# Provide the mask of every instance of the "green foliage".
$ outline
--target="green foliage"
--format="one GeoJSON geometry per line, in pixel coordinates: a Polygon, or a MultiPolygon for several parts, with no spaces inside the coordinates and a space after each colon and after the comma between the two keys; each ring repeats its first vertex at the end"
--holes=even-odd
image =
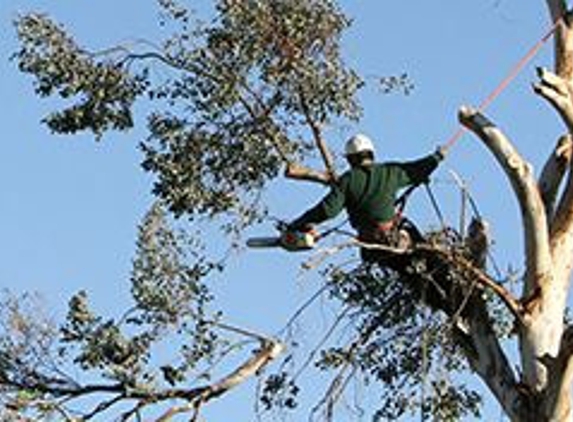
{"type": "Polygon", "coordinates": [[[260,399],[265,411],[268,411],[274,408],[287,409],[291,410],[297,407],[297,396],[300,390],[299,388],[287,372],[281,372],[277,374],[272,374],[266,378],[260,393],[260,399]]]}
{"type": "Polygon", "coordinates": [[[132,282],[132,294],[139,312],[137,320],[141,323],[165,325],[178,323],[180,319],[187,317],[202,319],[204,312],[203,307],[211,298],[208,290],[202,280],[215,268],[215,264],[206,262],[201,252],[202,246],[198,240],[191,238],[183,232],[174,233],[166,224],[165,215],[158,205],[152,208],[140,229],[137,256],[133,263],[132,282]],[[194,262],[192,266],[187,263],[194,262]]]}
{"type": "Polygon", "coordinates": [[[387,94],[396,91],[402,91],[405,95],[409,95],[414,89],[414,85],[407,74],[404,73],[398,76],[393,76],[381,77],[379,80],[380,88],[382,92],[387,94]]]}
{"type": "Polygon", "coordinates": [[[144,168],[159,176],[153,191],[167,202],[174,213],[217,214],[230,211],[239,212],[248,223],[254,216],[257,194],[267,182],[277,176],[285,161],[305,150],[306,144],[298,139],[310,138],[308,123],[325,124],[337,117],[356,118],[361,112],[353,96],[362,83],[354,73],[344,67],[339,55],[340,36],[349,23],[330,1],[286,1],[222,1],[217,4],[217,16],[213,24],[191,33],[187,27],[189,14],[180,11],[171,14],[181,27],[165,45],[165,55],[177,73],[172,79],[150,91],[151,99],[165,101],[174,111],[153,113],[149,119],[150,138],[141,145],[145,155],[144,168]]]}
{"type": "MultiPolygon", "coordinates": [[[[394,420],[419,408],[422,388],[425,396],[422,408],[427,415],[442,420],[461,420],[469,413],[477,414],[481,398],[478,394],[463,387],[453,374],[467,369],[464,359],[452,342],[446,323],[440,315],[426,311],[416,298],[393,273],[372,268],[361,268],[345,275],[342,282],[338,273],[332,290],[345,304],[350,300],[356,311],[354,318],[358,328],[359,347],[355,347],[351,356],[344,356],[372,382],[378,384],[382,392],[380,410],[375,414],[383,420],[394,420]],[[467,400],[451,399],[455,392],[467,400]],[[455,415],[451,419],[444,415],[455,415]]],[[[334,368],[341,364],[334,360],[334,368]]],[[[340,356],[340,349],[334,351],[340,356]]]]}
{"type": "Polygon", "coordinates": [[[55,23],[46,16],[37,14],[30,14],[20,18],[16,23],[21,49],[14,57],[18,60],[20,71],[34,75],[36,92],[43,97],[56,94],[68,101],[74,101],[72,105],[47,116],[45,121],[54,133],[71,134],[88,129],[99,138],[107,129],[124,130],[133,127],[132,106],[136,98],[144,92],[146,85],[144,76],[131,76],[119,64],[109,61],[97,61],[94,55],[88,53],[80,48],[61,26],[55,23]]]}
{"type": "MultiPolygon", "coordinates": [[[[328,291],[331,297],[339,301],[346,309],[330,329],[331,333],[312,354],[314,366],[326,374],[332,374],[332,382],[323,390],[325,395],[314,412],[322,411],[329,416],[348,383],[355,383],[362,393],[380,397],[372,415],[374,421],[398,420],[422,413],[425,418],[448,421],[459,421],[470,415],[479,416],[482,396],[462,383],[457,375],[467,371],[467,363],[453,340],[447,320],[444,316],[426,310],[412,290],[406,288],[396,272],[367,265],[350,271],[335,267],[328,270],[328,291]]],[[[296,359],[298,345],[295,340],[280,372],[269,376],[263,386],[260,398],[265,410],[290,409],[298,403],[298,397],[308,393],[301,385],[301,375],[304,369],[292,364],[296,359]]]]}
{"type": "Polygon", "coordinates": [[[350,23],[334,3],[324,0],[298,0],[289,2],[266,0],[262,1],[219,1],[216,5],[216,17],[209,26],[190,21],[193,13],[174,1],[160,1],[165,27],[174,30],[158,51],[146,44],[143,50],[121,45],[99,53],[92,53],[80,47],[63,28],[44,15],[30,14],[19,18],[16,23],[21,49],[15,56],[21,70],[34,76],[37,93],[42,96],[57,96],[72,104],[48,116],[45,121],[54,132],[66,134],[89,130],[99,137],[109,130],[125,130],[133,127],[133,102],[145,93],[157,109],[148,116],[149,138],[141,143],[144,169],[158,176],[153,190],[176,215],[214,215],[225,213],[235,215],[240,226],[256,220],[264,209],[258,208],[258,194],[266,183],[277,176],[286,161],[307,150],[308,144],[300,139],[310,139],[313,126],[328,124],[338,118],[356,119],[361,113],[354,97],[362,83],[356,74],[345,67],[340,57],[340,37],[350,23]],[[154,79],[148,71],[151,60],[155,60],[172,72],[168,78],[154,79]]]}
{"type": "Polygon", "coordinates": [[[201,251],[201,244],[186,233],[171,228],[166,213],[158,206],[154,206],[146,216],[140,228],[131,279],[134,302],[132,308],[119,318],[104,318],[92,309],[86,291],[79,292],[70,299],[66,320],[59,328],[40,316],[39,309],[30,296],[18,298],[6,293],[0,316],[0,372],[2,383],[0,398],[26,414],[45,417],[57,406],[60,399],[71,400],[84,394],[106,393],[148,395],[151,404],[156,393],[176,384],[189,383],[191,379],[205,373],[212,363],[221,356],[228,343],[214,331],[221,313],[209,310],[211,295],[205,283],[205,276],[220,268],[219,264],[206,262],[201,251]],[[154,356],[153,348],[166,341],[170,345],[160,359],[154,356]],[[92,379],[94,384],[85,384],[81,379],[92,379]]]}
{"type": "MultiPolygon", "coordinates": [[[[222,268],[221,263],[209,258],[200,234],[176,229],[173,217],[188,216],[194,221],[229,221],[230,229],[240,230],[265,214],[259,195],[288,162],[307,157],[316,150],[312,143],[326,126],[360,118],[361,109],[355,97],[363,82],[341,59],[340,41],[350,22],[333,0],[220,0],[215,3],[215,16],[207,25],[193,20],[193,13],[173,0],[159,0],[162,28],[173,31],[162,44],[121,45],[97,54],[84,49],[60,26],[44,15],[29,14],[16,21],[21,47],[15,56],[22,72],[33,75],[38,96],[56,96],[67,105],[44,119],[52,131],[66,135],[88,130],[99,138],[108,130],[126,130],[132,128],[135,100],[149,100],[148,137],[140,142],[143,169],[154,176],[153,192],[162,205],[153,206],[140,226],[131,276],[132,307],[122,315],[105,318],[92,309],[87,292],[79,292],[71,298],[65,323],[56,328],[28,312],[28,298],[6,298],[0,330],[0,397],[14,409],[44,418],[55,411],[55,405],[91,391],[76,376],[76,372],[96,380],[106,393],[115,392],[121,397],[145,397],[145,405],[159,399],[161,391],[182,387],[212,375],[212,365],[232,350],[215,329],[221,314],[210,309],[212,297],[207,284],[208,276],[222,268]],[[169,356],[155,357],[154,349],[168,343],[169,356]],[[150,72],[151,66],[162,66],[164,72],[150,72]]],[[[420,304],[420,295],[408,290],[397,272],[363,267],[350,271],[332,267],[325,276],[328,295],[345,309],[329,335],[305,361],[336,377],[320,405],[330,409],[348,379],[362,380],[380,397],[374,420],[398,419],[419,411],[423,416],[448,421],[461,420],[469,414],[479,415],[481,397],[456,380],[456,374],[468,369],[442,315],[427,313],[420,304]]],[[[265,410],[295,408],[303,391],[298,379],[301,372],[290,367],[299,346],[295,342],[279,373],[269,375],[262,384],[261,399],[265,410]]],[[[413,87],[406,74],[379,79],[383,91],[403,90],[407,95],[413,87]]],[[[449,292],[456,307],[463,298],[468,286],[459,282],[449,292]]],[[[501,306],[489,299],[494,314],[501,306]]],[[[507,331],[507,325],[499,324],[499,330],[507,331]]],[[[100,406],[114,406],[113,400],[100,406]]]]}

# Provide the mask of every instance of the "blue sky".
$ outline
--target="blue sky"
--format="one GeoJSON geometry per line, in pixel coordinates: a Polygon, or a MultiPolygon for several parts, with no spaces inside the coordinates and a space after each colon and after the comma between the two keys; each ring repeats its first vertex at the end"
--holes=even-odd
{"type": "MultiPolygon", "coordinates": [[[[151,201],[149,193],[150,180],[139,167],[138,141],[145,135],[143,115],[139,117],[140,127],[126,134],[110,134],[99,144],[88,136],[63,137],[51,135],[39,122],[54,104],[34,96],[30,78],[19,73],[9,58],[17,46],[11,21],[18,13],[37,9],[48,13],[71,29],[88,48],[98,49],[119,41],[157,33],[154,1],[123,2],[102,0],[90,4],[69,0],[50,1],[12,0],[0,3],[0,68],[2,147],[0,158],[0,278],[3,286],[17,292],[33,290],[43,293],[49,312],[61,316],[67,297],[82,288],[89,292],[97,309],[112,314],[126,304],[129,296],[128,277],[133,256],[136,226],[151,201]]],[[[341,1],[354,24],[345,41],[346,58],[365,75],[386,75],[408,73],[416,86],[411,95],[382,95],[372,76],[364,93],[365,116],[359,125],[332,129],[332,144],[336,149],[355,130],[369,134],[375,140],[381,159],[403,159],[421,156],[447,140],[457,128],[456,112],[460,104],[479,104],[548,28],[548,15],[543,1],[519,3],[507,0],[463,1],[341,1]]],[[[279,330],[297,306],[318,287],[316,275],[298,273],[302,255],[246,251],[233,258],[231,270],[215,282],[221,305],[232,322],[271,334],[279,330]]],[[[522,267],[522,250],[518,208],[501,171],[477,139],[467,134],[456,146],[436,176],[435,190],[450,221],[457,221],[458,192],[449,181],[449,169],[457,172],[468,182],[484,216],[490,220],[496,240],[494,250],[500,267],[522,267]]],[[[489,109],[488,113],[507,133],[519,149],[538,170],[563,128],[551,110],[534,96],[530,88],[536,65],[551,66],[550,46],[545,46],[541,52],[489,109]]],[[[323,192],[319,187],[280,180],[267,191],[275,216],[290,219],[315,201],[323,192]]],[[[231,407],[242,421],[252,420],[252,408],[242,392],[213,407],[213,420],[222,420],[231,407]]],[[[421,226],[438,224],[422,191],[411,202],[409,210],[421,226]]],[[[254,234],[269,232],[270,225],[250,231],[254,234]]]]}

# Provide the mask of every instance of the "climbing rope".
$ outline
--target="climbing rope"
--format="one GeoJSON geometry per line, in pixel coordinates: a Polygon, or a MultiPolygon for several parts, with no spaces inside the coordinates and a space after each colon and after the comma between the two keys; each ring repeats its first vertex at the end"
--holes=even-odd
{"type": "MultiPolygon", "coordinates": [[[[556,19],[548,30],[527,52],[510,70],[508,74],[483,101],[479,106],[477,110],[481,112],[485,111],[490,104],[502,93],[539,51],[542,47],[554,34],[559,24],[564,18],[563,16],[556,19]]],[[[467,130],[464,126],[459,125],[458,129],[444,145],[445,150],[450,149],[465,133],[467,130]]]]}
{"type": "Polygon", "coordinates": [[[447,230],[447,226],[446,221],[437,200],[431,188],[430,187],[429,183],[425,183],[427,184],[424,184],[426,192],[429,198],[435,213],[438,218],[442,228],[444,231],[447,230]]]}
{"type": "MultiPolygon", "coordinates": [[[[482,102],[477,109],[478,112],[483,112],[503,92],[553,35],[557,29],[558,25],[564,18],[563,16],[556,19],[548,30],[526,53],[510,70],[508,74],[482,102]]],[[[443,145],[442,148],[447,151],[453,147],[461,138],[466,133],[467,128],[460,124],[455,132],[443,145]]],[[[397,210],[400,212],[405,208],[406,203],[410,196],[421,184],[417,184],[409,187],[396,201],[397,210]]],[[[434,195],[429,187],[429,182],[424,183],[430,200],[443,228],[445,228],[445,221],[434,195]]],[[[473,200],[470,196],[470,204],[477,218],[482,219],[473,200]]]]}

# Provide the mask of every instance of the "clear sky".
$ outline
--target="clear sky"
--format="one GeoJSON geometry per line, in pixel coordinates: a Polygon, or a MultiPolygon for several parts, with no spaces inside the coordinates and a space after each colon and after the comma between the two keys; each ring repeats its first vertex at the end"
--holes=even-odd
{"type": "MultiPolygon", "coordinates": [[[[143,115],[138,117],[139,128],[127,134],[111,134],[98,144],[88,136],[63,137],[51,135],[40,121],[55,103],[35,97],[30,78],[20,73],[10,58],[17,48],[12,20],[20,12],[43,10],[67,26],[88,49],[102,48],[119,41],[157,34],[154,0],[123,1],[101,0],[96,2],[4,0],[0,4],[0,75],[2,144],[0,158],[0,278],[3,286],[17,292],[32,290],[41,292],[51,313],[61,317],[68,296],[81,289],[89,291],[96,309],[111,315],[127,303],[129,295],[129,277],[137,224],[150,203],[150,179],[139,168],[138,141],[145,135],[143,115]]],[[[364,98],[365,118],[355,127],[333,128],[333,146],[337,148],[354,130],[367,133],[374,139],[381,158],[403,159],[421,156],[447,140],[457,128],[456,111],[461,104],[479,104],[548,28],[548,18],[544,1],[517,2],[508,0],[374,1],[341,1],[354,24],[345,41],[346,58],[368,77],[364,98]],[[400,74],[407,71],[416,86],[410,95],[381,95],[374,76],[400,74]]],[[[316,289],[317,276],[298,277],[302,255],[246,251],[233,259],[231,270],[217,281],[220,303],[231,322],[265,333],[278,332],[298,305],[316,289]]],[[[449,220],[457,222],[458,192],[450,182],[449,170],[453,170],[467,181],[496,237],[494,249],[499,266],[521,268],[522,248],[518,209],[502,173],[478,140],[467,134],[458,144],[436,176],[435,188],[449,220]]],[[[489,109],[488,114],[505,130],[520,151],[539,169],[563,127],[550,109],[533,95],[530,85],[535,76],[535,66],[551,66],[550,45],[544,49],[489,109]]],[[[322,194],[321,188],[280,180],[268,190],[274,215],[288,219],[307,207],[322,194]]],[[[223,421],[231,408],[236,421],[254,420],[248,396],[241,392],[212,407],[213,420],[223,421]]],[[[420,191],[408,208],[422,227],[438,224],[425,195],[420,191]]],[[[250,232],[267,234],[271,225],[250,232]]]]}

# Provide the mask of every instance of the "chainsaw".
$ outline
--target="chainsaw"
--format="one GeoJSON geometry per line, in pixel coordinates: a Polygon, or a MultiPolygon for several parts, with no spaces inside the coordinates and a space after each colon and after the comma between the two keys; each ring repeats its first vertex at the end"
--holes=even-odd
{"type": "Polygon", "coordinates": [[[298,230],[289,230],[288,228],[279,226],[280,234],[279,236],[271,237],[255,237],[247,240],[247,246],[254,248],[265,248],[280,247],[290,252],[303,251],[312,249],[315,245],[320,236],[314,229],[302,231],[298,230]]]}

